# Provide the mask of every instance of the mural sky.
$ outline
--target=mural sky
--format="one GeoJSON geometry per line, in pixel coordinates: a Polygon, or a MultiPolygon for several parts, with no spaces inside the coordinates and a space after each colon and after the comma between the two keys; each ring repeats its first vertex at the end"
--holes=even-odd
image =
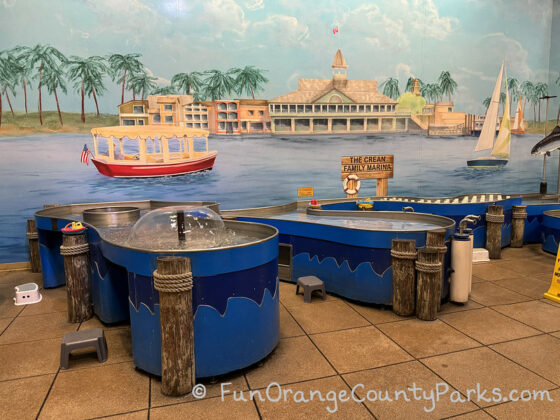
{"type": "MultiPolygon", "coordinates": [[[[349,65],[348,77],[352,79],[373,79],[381,82],[390,76],[398,78],[401,91],[410,75],[434,83],[442,70],[449,70],[459,86],[454,98],[457,110],[482,113],[482,100],[490,95],[501,61],[505,58],[509,76],[522,80],[553,82],[558,78],[558,58],[558,45],[551,44],[554,21],[558,22],[560,0],[384,0],[369,1],[347,0],[90,0],[0,0],[0,51],[19,45],[51,44],[67,55],[86,56],[138,52],[144,65],[164,86],[177,73],[253,65],[266,70],[269,81],[258,97],[271,98],[295,89],[299,77],[330,78],[330,67],[336,48],[341,48],[349,65]],[[338,25],[340,31],[334,36],[332,29],[338,25]]],[[[101,112],[116,113],[116,106],[120,101],[120,88],[107,79],[108,92],[99,99],[101,112]]],[[[74,91],[60,99],[63,111],[79,111],[80,97],[74,91]]],[[[14,103],[17,109],[23,109],[23,96],[19,91],[14,103]]],[[[54,104],[47,98],[44,107],[54,110],[54,104]]],[[[94,104],[87,102],[87,111],[94,112],[94,104]]],[[[558,93],[558,87],[551,84],[551,93],[558,93]]],[[[37,103],[33,95],[30,103],[37,103]]]]}

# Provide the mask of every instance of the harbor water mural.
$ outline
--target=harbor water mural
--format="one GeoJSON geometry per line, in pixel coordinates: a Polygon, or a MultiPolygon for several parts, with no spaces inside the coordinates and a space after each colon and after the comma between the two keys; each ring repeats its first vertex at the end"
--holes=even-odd
{"type": "MultiPolygon", "coordinates": [[[[312,187],[315,199],[345,197],[340,166],[342,156],[394,155],[393,176],[384,184],[362,177],[358,197],[386,194],[425,197],[447,197],[462,194],[491,192],[507,194],[538,193],[545,181],[548,193],[557,192],[558,151],[550,149],[531,156],[531,148],[554,128],[560,115],[559,0],[534,0],[449,2],[437,0],[371,1],[165,0],[144,0],[77,2],[63,0],[54,5],[38,0],[5,0],[0,3],[0,154],[0,263],[26,260],[25,220],[46,204],[153,199],[176,201],[217,201],[223,210],[281,204],[297,200],[297,188],[312,187]]],[[[348,174],[347,191],[355,191],[357,174],[348,174]]]]}

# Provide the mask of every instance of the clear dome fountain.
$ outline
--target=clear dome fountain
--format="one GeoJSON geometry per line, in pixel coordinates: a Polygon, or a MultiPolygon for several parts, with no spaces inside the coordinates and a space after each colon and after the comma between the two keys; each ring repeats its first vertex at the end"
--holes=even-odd
{"type": "Polygon", "coordinates": [[[209,208],[201,206],[172,206],[152,210],[140,218],[133,226],[126,245],[131,247],[152,250],[169,250],[208,249],[222,246],[229,242],[229,237],[235,233],[226,228],[219,214],[209,208]]]}

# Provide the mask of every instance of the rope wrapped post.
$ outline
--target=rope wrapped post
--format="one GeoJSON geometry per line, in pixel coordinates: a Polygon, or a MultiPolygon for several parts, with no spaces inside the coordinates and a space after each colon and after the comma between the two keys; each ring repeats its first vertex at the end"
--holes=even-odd
{"type": "Polygon", "coordinates": [[[442,292],[444,272],[443,267],[444,263],[445,255],[447,251],[447,247],[445,244],[445,237],[446,231],[443,229],[436,230],[427,232],[426,241],[426,248],[432,248],[438,250],[439,261],[441,264],[440,278],[439,285],[436,285],[436,290],[433,292],[437,294],[437,309],[439,312],[441,305],[441,292],[442,292]]]}
{"type": "Polygon", "coordinates": [[[415,306],[416,283],[414,262],[417,254],[416,249],[416,241],[413,239],[393,239],[391,252],[392,262],[393,290],[392,298],[393,306],[393,312],[402,316],[409,316],[414,314],[415,306]]]}
{"type": "Polygon", "coordinates": [[[41,272],[41,266],[39,250],[38,237],[38,233],[36,228],[36,224],[34,219],[27,219],[27,229],[26,236],[28,240],[29,256],[31,268],[31,273],[37,273],[41,272]]]}
{"type": "Polygon", "coordinates": [[[440,294],[435,292],[440,284],[441,263],[439,261],[439,250],[432,248],[424,248],[418,251],[418,258],[415,264],[417,273],[416,313],[417,318],[424,320],[435,320],[437,316],[437,299],[440,294]]]}
{"type": "Polygon", "coordinates": [[[86,230],[80,232],[68,233],[63,233],[63,243],[60,248],[60,252],[64,257],[64,263],[67,291],[67,313],[69,322],[78,323],[92,318],[93,314],[93,307],[91,301],[91,288],[89,264],[89,245],[87,237],[86,230]]]}
{"type": "Polygon", "coordinates": [[[501,259],[501,247],[502,225],[504,221],[503,206],[499,205],[490,205],[487,210],[486,217],[487,228],[486,231],[486,249],[488,250],[490,259],[501,259]]]}
{"type": "Polygon", "coordinates": [[[526,206],[521,206],[513,205],[512,222],[512,228],[511,247],[519,248],[523,246],[524,231],[525,225],[525,221],[527,217],[526,206]]]}
{"type": "Polygon", "coordinates": [[[184,395],[192,391],[195,381],[194,330],[193,323],[192,290],[193,285],[190,259],[186,258],[170,256],[170,257],[157,257],[157,270],[153,272],[154,287],[159,293],[161,336],[161,355],[162,375],[161,390],[164,395],[176,396],[184,395]]]}

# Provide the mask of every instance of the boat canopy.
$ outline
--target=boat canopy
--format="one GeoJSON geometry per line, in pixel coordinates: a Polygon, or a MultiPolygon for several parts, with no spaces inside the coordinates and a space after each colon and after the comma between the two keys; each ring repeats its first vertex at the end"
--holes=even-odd
{"type": "Polygon", "coordinates": [[[168,138],[177,137],[208,137],[209,130],[195,129],[178,126],[146,125],[141,126],[115,126],[94,128],[91,130],[91,134],[107,138],[112,137],[120,139],[120,138],[127,137],[131,139],[138,138],[144,138],[164,137],[168,138]]]}
{"type": "Polygon", "coordinates": [[[168,163],[174,161],[182,161],[199,158],[208,153],[208,130],[195,129],[178,126],[146,125],[142,126],[115,126],[95,128],[91,130],[94,141],[94,158],[110,162],[119,161],[132,164],[136,162],[147,163],[168,163]],[[123,144],[125,138],[138,142],[138,153],[130,155],[125,154],[123,144]],[[194,137],[202,137],[206,139],[205,152],[194,152],[194,137]],[[98,138],[106,138],[108,142],[108,153],[99,154],[98,138]],[[168,140],[174,138],[179,139],[179,152],[170,152],[168,140]],[[114,140],[118,140],[119,146],[119,151],[115,150],[114,140]],[[148,152],[148,140],[151,140],[151,152],[148,152]]]}

